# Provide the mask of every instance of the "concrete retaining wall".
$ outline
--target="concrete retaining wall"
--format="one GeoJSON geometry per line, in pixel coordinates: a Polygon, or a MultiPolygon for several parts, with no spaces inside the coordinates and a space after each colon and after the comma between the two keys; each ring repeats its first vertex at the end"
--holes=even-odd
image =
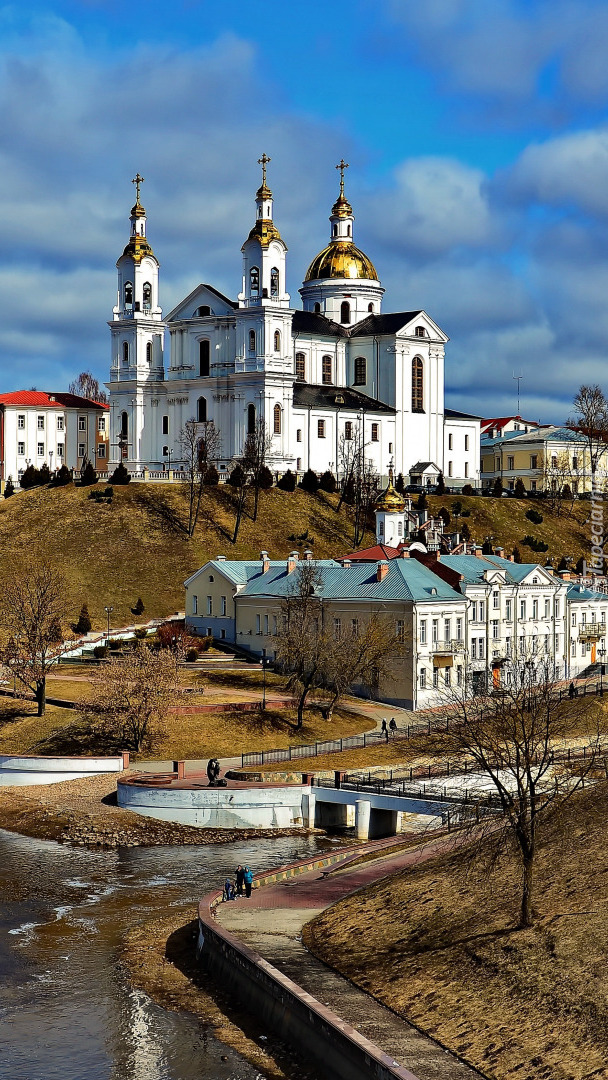
{"type": "Polygon", "coordinates": [[[108,757],[62,757],[0,755],[0,786],[16,786],[45,785],[107,773],[120,772],[129,768],[129,753],[108,757]]]}
{"type": "Polygon", "coordinates": [[[211,788],[203,781],[204,787],[155,788],[144,783],[135,785],[131,782],[119,782],[117,786],[117,805],[143,815],[191,826],[209,828],[287,828],[303,825],[302,795],[310,793],[310,788],[300,785],[240,788],[211,788]]]}
{"type": "MultiPolygon", "coordinates": [[[[286,1043],[299,1049],[306,1059],[319,1066],[329,1080],[417,1080],[414,1074],[393,1062],[392,1058],[350,1026],[334,1013],[218,924],[213,917],[212,910],[217,898],[216,894],[202,901],[199,910],[199,954],[202,962],[224,986],[229,986],[244,1004],[286,1043]]],[[[318,864],[314,861],[305,865],[307,869],[318,864]]],[[[319,860],[320,866],[332,860],[319,860]]],[[[265,877],[254,884],[266,883],[265,877]]]]}

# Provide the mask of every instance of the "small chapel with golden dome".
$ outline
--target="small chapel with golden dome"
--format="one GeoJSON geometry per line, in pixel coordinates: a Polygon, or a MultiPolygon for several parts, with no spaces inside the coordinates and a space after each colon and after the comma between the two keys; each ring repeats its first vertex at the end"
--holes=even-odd
{"type": "Polygon", "coordinates": [[[331,210],[329,243],[308,265],[300,291],[302,307],[293,306],[286,285],[287,246],[274,219],[273,194],[267,181],[268,156],[261,157],[262,181],[255,195],[255,220],[242,248],[241,290],[234,301],[209,284],[199,284],[164,317],[159,298],[159,264],[146,234],[146,213],[140,201],[141,178],[138,172],[128,242],[117,264],[119,288],[111,322],[110,414],[110,465],[121,457],[130,471],[180,469],[180,433],[190,419],[203,426],[213,421],[222,442],[217,468],[224,475],[243,450],[247,436],[265,426],[268,467],[275,473],[329,470],[340,479],[355,454],[361,454],[385,483],[391,468],[408,482],[425,484],[442,472],[449,487],[479,484],[479,418],[444,408],[444,367],[447,336],[423,309],[382,313],[383,289],[373,261],[355,245],[353,209],[345,193],[345,161],[339,162],[340,190],[331,210]]]}

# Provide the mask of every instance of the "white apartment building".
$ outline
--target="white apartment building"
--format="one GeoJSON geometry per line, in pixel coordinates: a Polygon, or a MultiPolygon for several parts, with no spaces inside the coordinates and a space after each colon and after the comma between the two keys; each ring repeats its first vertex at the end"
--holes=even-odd
{"type": "Polygon", "coordinates": [[[6,481],[10,476],[16,485],[28,466],[32,465],[40,470],[45,463],[52,472],[64,465],[78,471],[85,460],[91,461],[99,472],[106,472],[108,464],[109,412],[108,406],[68,393],[49,393],[31,390],[14,392],[0,395],[0,479],[6,481]]]}

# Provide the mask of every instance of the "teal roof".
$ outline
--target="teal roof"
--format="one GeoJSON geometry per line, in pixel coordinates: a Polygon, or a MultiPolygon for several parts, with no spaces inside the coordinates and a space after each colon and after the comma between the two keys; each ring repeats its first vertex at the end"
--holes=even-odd
{"type": "Polygon", "coordinates": [[[585,586],[574,583],[568,586],[567,597],[568,602],[579,602],[597,600],[602,600],[608,603],[608,595],[604,593],[590,589],[585,586]]]}
{"type": "MultiPolygon", "coordinates": [[[[318,562],[314,565],[321,580],[315,594],[324,599],[368,599],[380,601],[404,600],[409,601],[429,601],[462,600],[462,596],[425,566],[413,559],[393,559],[388,562],[388,570],[382,581],[378,581],[376,564],[363,563],[345,566],[332,562],[318,562]]],[[[285,562],[277,563],[273,562],[267,572],[250,579],[239,595],[244,596],[258,596],[286,598],[293,594],[297,583],[296,572],[287,575],[285,562]]]]}
{"type": "Polygon", "coordinates": [[[441,563],[461,574],[467,584],[484,583],[485,579],[484,575],[488,569],[500,569],[506,571],[507,579],[512,582],[520,582],[535,570],[544,570],[538,563],[527,564],[523,563],[515,563],[510,560],[495,555],[478,557],[473,555],[441,555],[441,563]]]}

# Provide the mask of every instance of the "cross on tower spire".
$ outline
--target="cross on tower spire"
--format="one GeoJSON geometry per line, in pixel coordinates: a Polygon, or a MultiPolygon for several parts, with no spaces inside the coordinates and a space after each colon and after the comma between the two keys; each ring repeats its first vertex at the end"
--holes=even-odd
{"type": "Polygon", "coordinates": [[[257,163],[262,165],[262,170],[263,174],[262,181],[262,186],[266,186],[266,165],[272,160],[264,152],[262,156],[257,163]]]}
{"type": "Polygon", "coordinates": [[[144,178],[137,172],[136,176],[131,182],[136,185],[136,204],[139,205],[140,201],[140,185],[144,182],[144,178]]]}
{"type": "Polygon", "coordinates": [[[340,170],[340,195],[343,196],[344,194],[344,170],[349,167],[349,164],[344,162],[344,159],[342,158],[339,164],[335,165],[336,169],[340,170]]]}

